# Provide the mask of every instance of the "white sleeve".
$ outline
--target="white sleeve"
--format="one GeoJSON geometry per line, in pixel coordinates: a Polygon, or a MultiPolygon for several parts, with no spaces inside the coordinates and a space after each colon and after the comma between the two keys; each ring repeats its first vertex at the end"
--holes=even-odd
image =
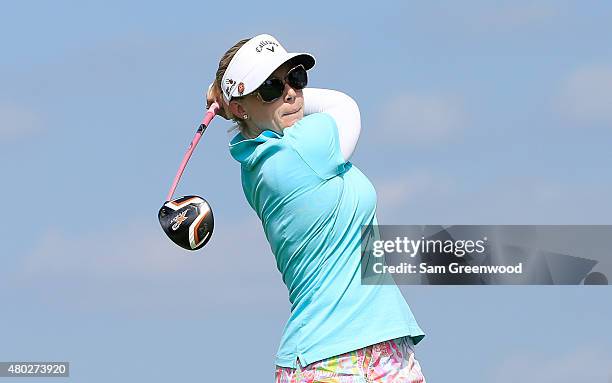
{"type": "Polygon", "coordinates": [[[360,113],[357,103],[349,96],[341,92],[327,89],[309,88],[303,89],[304,107],[304,115],[321,112],[324,112],[332,116],[336,123],[338,131],[341,152],[345,161],[348,161],[356,146],[360,133],[361,128],[360,113]]]}

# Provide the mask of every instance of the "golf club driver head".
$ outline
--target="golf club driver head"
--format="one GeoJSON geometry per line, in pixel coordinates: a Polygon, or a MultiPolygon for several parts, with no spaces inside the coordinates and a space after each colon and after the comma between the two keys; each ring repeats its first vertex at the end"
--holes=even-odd
{"type": "Polygon", "coordinates": [[[214,226],[214,220],[212,210],[207,201],[199,196],[190,195],[178,198],[165,202],[159,211],[158,218],[163,230],[173,242],[185,249],[190,250],[197,250],[203,247],[210,239],[212,235],[214,226]]]}

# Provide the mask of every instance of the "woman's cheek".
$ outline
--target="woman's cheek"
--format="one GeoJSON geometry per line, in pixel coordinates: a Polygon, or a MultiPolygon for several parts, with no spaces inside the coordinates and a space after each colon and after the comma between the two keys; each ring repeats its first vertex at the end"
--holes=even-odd
{"type": "Polygon", "coordinates": [[[285,128],[291,125],[290,123],[291,117],[289,116],[279,116],[278,120],[279,122],[279,126],[280,124],[282,128],[285,128]]]}

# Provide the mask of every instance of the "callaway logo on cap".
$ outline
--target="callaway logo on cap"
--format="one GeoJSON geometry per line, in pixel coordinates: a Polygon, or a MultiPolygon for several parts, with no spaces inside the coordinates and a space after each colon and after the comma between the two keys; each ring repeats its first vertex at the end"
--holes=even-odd
{"type": "Polygon", "coordinates": [[[276,69],[289,60],[293,59],[298,63],[303,64],[306,70],[310,69],[315,65],[315,60],[313,56],[307,53],[288,53],[280,43],[273,36],[266,34],[262,34],[252,38],[239,49],[230,62],[222,80],[223,94],[225,101],[229,102],[232,97],[238,97],[249,94],[257,89],[276,69]]]}

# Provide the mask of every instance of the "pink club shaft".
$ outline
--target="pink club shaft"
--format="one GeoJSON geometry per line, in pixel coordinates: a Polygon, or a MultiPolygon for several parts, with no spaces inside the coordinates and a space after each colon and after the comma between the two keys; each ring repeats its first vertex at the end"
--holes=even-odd
{"type": "Polygon", "coordinates": [[[194,150],[203,134],[210,122],[215,116],[219,109],[219,104],[215,102],[211,104],[204,117],[200,125],[197,130],[195,135],[185,154],[166,199],[167,201],[171,200],[179,181],[188,162],[194,150]]]}

